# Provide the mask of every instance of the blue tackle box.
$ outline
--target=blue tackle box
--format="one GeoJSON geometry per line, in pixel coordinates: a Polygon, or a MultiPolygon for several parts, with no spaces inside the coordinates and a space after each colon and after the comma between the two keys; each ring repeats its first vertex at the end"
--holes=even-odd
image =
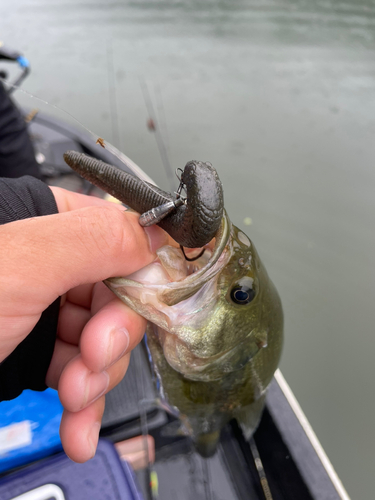
{"type": "Polygon", "coordinates": [[[0,402],[0,473],[45,457],[62,450],[59,434],[59,427],[63,410],[56,390],[48,389],[42,393],[29,390],[25,390],[20,396],[13,400],[0,402]]]}

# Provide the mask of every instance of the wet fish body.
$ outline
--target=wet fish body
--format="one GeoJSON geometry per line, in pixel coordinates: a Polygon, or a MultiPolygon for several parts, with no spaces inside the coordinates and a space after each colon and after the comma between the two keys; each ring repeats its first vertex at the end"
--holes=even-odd
{"type": "Polygon", "coordinates": [[[283,317],[280,299],[253,245],[246,235],[231,223],[225,213],[212,253],[202,257],[195,272],[188,269],[185,276],[177,281],[172,280],[168,263],[179,250],[172,247],[164,247],[159,253],[159,260],[137,273],[126,278],[114,278],[106,281],[107,286],[122,300],[148,320],[147,340],[155,372],[158,378],[162,400],[178,413],[185,430],[193,439],[199,452],[206,457],[214,453],[221,430],[229,420],[236,417],[248,439],[252,435],[260,419],[267,388],[277,367],[281,353],[283,334],[283,317]]]}

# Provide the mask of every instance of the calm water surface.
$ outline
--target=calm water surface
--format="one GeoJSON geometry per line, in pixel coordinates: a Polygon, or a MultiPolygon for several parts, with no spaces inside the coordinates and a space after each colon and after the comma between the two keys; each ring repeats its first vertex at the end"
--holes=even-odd
{"type": "MultiPolygon", "coordinates": [[[[233,221],[251,236],[280,292],[286,315],[286,343],[282,364],[283,371],[350,495],[357,500],[373,498],[375,463],[375,400],[373,387],[375,378],[375,223],[375,2],[352,0],[164,1],[0,0],[0,39],[20,50],[30,59],[33,71],[23,88],[72,113],[93,131],[115,143],[153,177],[164,188],[169,186],[153,135],[145,127],[148,115],[143,88],[147,86],[174,169],[192,158],[212,161],[225,186],[226,207],[233,221]]],[[[19,100],[28,106],[40,105],[19,93],[19,100]]]]}

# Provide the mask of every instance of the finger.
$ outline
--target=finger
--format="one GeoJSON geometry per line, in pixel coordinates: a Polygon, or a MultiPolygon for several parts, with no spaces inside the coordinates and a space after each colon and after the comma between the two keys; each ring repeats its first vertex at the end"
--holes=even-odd
{"type": "Polygon", "coordinates": [[[79,352],[79,347],[64,342],[59,339],[56,339],[55,346],[52,358],[47,372],[45,381],[47,386],[57,390],[60,377],[65,367],[70,361],[78,356],[79,352]]]}
{"type": "Polygon", "coordinates": [[[114,301],[118,301],[119,304],[122,304],[121,300],[115,296],[113,292],[102,282],[100,282],[95,284],[92,290],[91,303],[90,308],[91,306],[91,313],[93,317],[96,314],[105,306],[110,302],[114,301]]]}
{"type": "Polygon", "coordinates": [[[67,301],[66,301],[63,307],[60,308],[57,333],[58,337],[65,342],[78,346],[81,334],[83,329],[92,316],[90,310],[67,301]]]}
{"type": "MultiPolygon", "coordinates": [[[[54,186],[49,186],[53,193],[59,213],[75,210],[89,206],[108,206],[111,202],[102,199],[97,197],[85,195],[78,193],[73,192],[54,186]]],[[[115,204],[118,209],[124,210],[124,206],[115,204]]]]}
{"type": "Polygon", "coordinates": [[[87,324],[84,329],[81,336],[80,347],[83,361],[88,368],[95,372],[100,372],[112,365],[126,353],[131,351],[142,340],[146,327],[146,320],[140,316],[120,301],[116,296],[96,313],[87,324]]]}
{"type": "Polygon", "coordinates": [[[77,305],[90,309],[91,307],[93,289],[94,285],[92,284],[84,284],[71,289],[67,292],[66,296],[68,301],[77,305]]]}
{"type": "Polygon", "coordinates": [[[64,408],[72,412],[77,412],[91,404],[100,397],[110,390],[120,382],[124,376],[128,367],[130,359],[130,354],[126,354],[105,372],[95,373],[89,370],[82,360],[81,356],[78,356],[68,363],[61,375],[58,385],[59,398],[64,408]]]}
{"type": "Polygon", "coordinates": [[[92,458],[95,454],[99,436],[100,427],[105,405],[105,397],[103,396],[86,408],[76,413],[74,413],[64,410],[61,421],[60,428],[60,436],[63,447],[70,459],[78,463],[82,463],[92,458]]]}
{"type": "MultiPolygon", "coordinates": [[[[64,304],[60,309],[58,325],[58,335],[60,339],[65,341],[74,345],[78,345],[80,340],[81,334],[85,326],[93,315],[108,303],[114,300],[121,304],[121,301],[101,282],[94,285],[84,285],[77,287],[66,294],[67,299],[64,304]],[[83,304],[87,304],[87,308],[76,304],[81,302],[83,304]],[[81,300],[79,294],[82,289],[83,296],[81,300]],[[72,299],[77,303],[71,303],[72,299]]],[[[102,369],[94,371],[102,371],[106,366],[103,365],[102,369]]]]}
{"type": "Polygon", "coordinates": [[[125,276],[153,261],[155,257],[154,250],[165,242],[165,234],[161,229],[154,226],[145,231],[138,223],[138,214],[120,211],[113,205],[99,207],[93,206],[64,213],[11,222],[0,227],[0,238],[7,251],[2,260],[0,272],[0,279],[7,292],[0,305],[0,311],[9,316],[19,315],[19,303],[23,304],[23,314],[35,315],[43,310],[59,296],[78,285],[97,282],[112,276],[125,276]]]}

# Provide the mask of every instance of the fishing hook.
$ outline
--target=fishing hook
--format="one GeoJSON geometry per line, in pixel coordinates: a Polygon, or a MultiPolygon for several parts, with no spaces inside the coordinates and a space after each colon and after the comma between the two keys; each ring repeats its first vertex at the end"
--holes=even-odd
{"type": "Polygon", "coordinates": [[[186,260],[190,262],[194,261],[198,259],[204,254],[205,250],[205,248],[203,248],[201,252],[195,257],[191,258],[187,257],[184,250],[184,248],[180,243],[180,248],[186,260]]]}

